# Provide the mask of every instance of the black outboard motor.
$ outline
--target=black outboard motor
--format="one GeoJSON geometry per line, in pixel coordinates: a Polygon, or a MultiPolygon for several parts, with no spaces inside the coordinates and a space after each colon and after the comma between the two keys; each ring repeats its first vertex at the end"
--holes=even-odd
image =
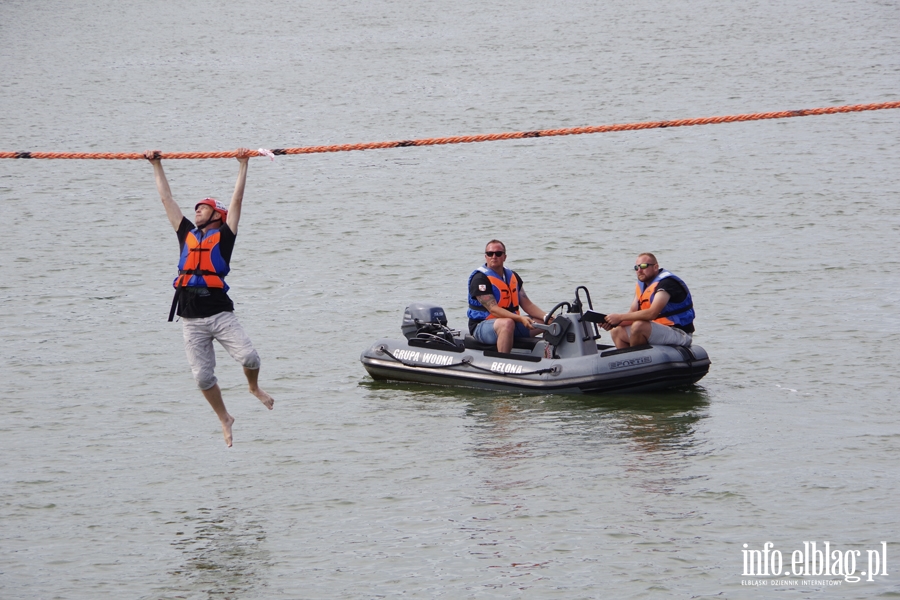
{"type": "Polygon", "coordinates": [[[407,339],[415,338],[420,333],[438,335],[446,330],[447,321],[445,313],[442,308],[432,304],[424,303],[412,303],[406,307],[402,321],[401,330],[407,339]]]}

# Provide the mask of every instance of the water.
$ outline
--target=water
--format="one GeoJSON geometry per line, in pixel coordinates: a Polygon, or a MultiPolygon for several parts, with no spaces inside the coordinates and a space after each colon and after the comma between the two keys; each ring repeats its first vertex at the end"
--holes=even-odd
{"type": "MultiPolygon", "coordinates": [[[[263,357],[262,384],[277,400],[271,414],[245,391],[240,369],[221,353],[218,374],[235,424],[235,447],[226,450],[214,415],[192,384],[177,325],[166,324],[177,246],[156,195],[149,165],[140,161],[0,161],[0,209],[5,230],[0,251],[0,483],[0,587],[3,598],[414,598],[892,597],[900,593],[896,572],[898,423],[893,382],[900,328],[896,247],[899,110],[575,137],[252,160],[230,283],[238,314],[263,357]],[[587,284],[599,311],[624,310],[631,298],[634,255],[647,249],[690,284],[698,307],[697,340],[713,358],[711,374],[691,390],[611,397],[528,396],[373,383],[358,363],[359,352],[378,336],[398,335],[402,309],[411,300],[431,300],[446,308],[453,326],[464,327],[464,282],[491,237],[503,239],[532,299],[546,310],[587,284]],[[789,560],[808,541],[862,554],[887,544],[887,575],[854,583],[838,577],[744,576],[743,549],[760,550],[768,540],[789,560]]],[[[357,142],[680,118],[897,100],[899,10],[890,2],[626,3],[196,2],[181,6],[125,2],[80,3],[7,1],[0,5],[0,150],[197,151],[357,142]]],[[[233,159],[165,163],[177,201],[186,208],[208,193],[228,199],[238,167],[233,159]]]]}

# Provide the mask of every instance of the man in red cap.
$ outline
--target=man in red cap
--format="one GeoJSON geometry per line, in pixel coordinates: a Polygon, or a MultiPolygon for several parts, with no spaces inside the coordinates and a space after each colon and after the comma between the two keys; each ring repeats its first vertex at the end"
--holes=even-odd
{"type": "Polygon", "coordinates": [[[234,314],[233,303],[227,294],[228,286],[225,282],[238,228],[249,160],[252,151],[242,148],[236,152],[240,167],[231,202],[228,208],[213,198],[205,198],[194,205],[196,225],[185,217],[173,197],[163,169],[158,151],[148,151],[143,154],[153,165],[157,189],[170,222],[176,231],[181,249],[178,275],[173,284],[176,290],[169,317],[170,322],[176,313],[182,320],[186,353],[198,386],[220,420],[226,444],[232,447],[232,426],[235,419],[227,412],[214,372],[215,364],[214,339],[218,341],[236,361],[241,363],[252,394],[271,410],[274,404],[274,399],[257,385],[261,359],[234,314]]]}

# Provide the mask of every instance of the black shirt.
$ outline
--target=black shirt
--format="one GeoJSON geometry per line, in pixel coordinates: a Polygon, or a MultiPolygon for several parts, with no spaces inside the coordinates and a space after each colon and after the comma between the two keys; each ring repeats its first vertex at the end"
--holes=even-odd
{"type": "MultiPolygon", "coordinates": [[[[191,287],[180,289],[178,302],[177,315],[184,318],[204,318],[223,312],[233,312],[234,308],[233,303],[224,290],[220,288],[191,287]]],[[[230,264],[236,236],[230,229],[226,223],[219,228],[219,251],[226,263],[230,264]]],[[[180,249],[182,252],[188,234],[195,228],[194,224],[184,216],[177,232],[180,249]]]]}
{"type": "Polygon", "coordinates": [[[677,303],[684,301],[687,296],[687,292],[683,286],[678,281],[672,277],[665,277],[657,284],[657,291],[666,291],[670,296],[670,302],[677,303]]]}

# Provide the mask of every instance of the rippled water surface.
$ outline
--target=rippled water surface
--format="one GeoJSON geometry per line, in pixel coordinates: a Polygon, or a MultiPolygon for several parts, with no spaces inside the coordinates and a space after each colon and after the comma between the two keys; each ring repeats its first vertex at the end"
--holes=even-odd
{"type": "MultiPolygon", "coordinates": [[[[217,421],[190,378],[178,324],[165,323],[178,249],[145,161],[0,160],[0,408],[0,595],[4,598],[421,598],[892,597],[900,595],[897,502],[900,441],[894,384],[900,332],[897,247],[900,110],[636,132],[252,160],[230,283],[238,314],[263,357],[262,384],[277,400],[271,414],[246,392],[239,367],[220,352],[218,374],[235,424],[235,446],[225,449],[217,421]],[[372,382],[358,362],[359,353],[377,337],[398,336],[402,310],[409,301],[430,300],[446,308],[454,327],[465,327],[465,281],[491,237],[503,239],[532,299],[546,309],[587,285],[598,310],[623,310],[631,300],[634,255],[648,249],[691,285],[698,313],[696,341],[713,357],[712,372],[694,388],[655,394],[587,397],[518,395],[372,382]],[[887,548],[886,573],[853,582],[842,576],[747,576],[742,553],[772,543],[790,567],[791,553],[826,541],[842,552],[860,551],[856,572],[868,569],[867,551],[887,548]]],[[[895,3],[859,0],[768,2],[321,2],[68,3],[9,0],[0,4],[0,151],[196,151],[288,147],[581,126],[900,100],[900,10],[895,3]]],[[[187,209],[206,194],[228,199],[238,164],[232,159],[165,162],[176,200],[187,209]]]]}

